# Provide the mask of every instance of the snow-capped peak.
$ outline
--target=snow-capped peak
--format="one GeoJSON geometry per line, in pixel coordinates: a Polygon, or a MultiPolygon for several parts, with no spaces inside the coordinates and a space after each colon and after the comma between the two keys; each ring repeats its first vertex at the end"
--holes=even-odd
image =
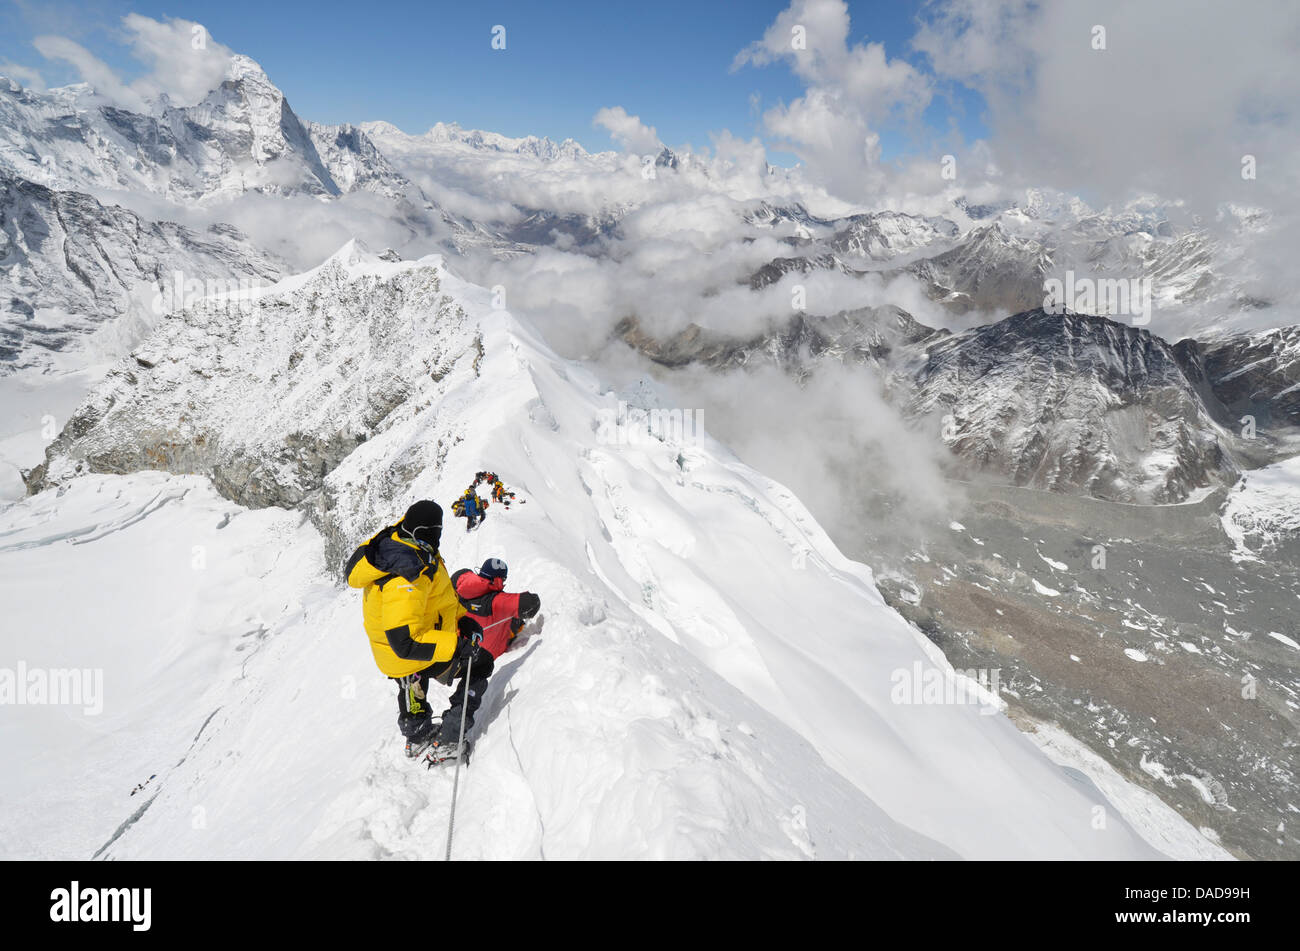
{"type": "Polygon", "coordinates": [[[1049,221],[1076,220],[1092,212],[1089,206],[1077,196],[1046,188],[1028,188],[1025,193],[1025,198],[1022,208],[1030,218],[1049,221]]]}
{"type": "Polygon", "coordinates": [[[226,76],[228,80],[235,82],[249,80],[275,89],[278,94],[279,91],[270,80],[262,66],[250,57],[242,54],[236,54],[231,56],[226,69],[226,76]]]}
{"type": "Polygon", "coordinates": [[[545,162],[552,162],[561,159],[578,159],[589,155],[575,140],[568,138],[559,143],[549,138],[530,135],[515,139],[498,133],[463,128],[456,122],[438,122],[421,135],[416,136],[406,133],[391,123],[380,121],[370,121],[359,124],[362,130],[384,146],[398,152],[410,152],[433,146],[457,145],[475,150],[530,156],[545,162]]]}
{"type": "Polygon", "coordinates": [[[373,120],[359,123],[357,127],[371,137],[382,136],[404,136],[408,134],[395,125],[386,121],[380,120],[373,120]]]}

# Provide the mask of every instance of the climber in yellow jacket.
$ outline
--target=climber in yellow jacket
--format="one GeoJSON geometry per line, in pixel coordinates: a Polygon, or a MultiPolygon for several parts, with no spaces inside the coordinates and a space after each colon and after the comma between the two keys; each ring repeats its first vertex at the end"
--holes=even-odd
{"type": "Polygon", "coordinates": [[[472,722],[493,666],[491,654],[479,647],[483,632],[459,600],[439,551],[443,511],[437,503],[426,499],[411,506],[400,522],[384,528],[356,549],[344,568],[348,586],[363,589],[364,626],[378,668],[398,684],[399,728],[407,740],[407,754],[413,756],[432,743],[440,748],[440,755],[455,755],[463,704],[467,731],[472,722]],[[431,678],[447,685],[459,676],[461,680],[452,691],[449,709],[442,715],[442,730],[437,730],[430,713],[426,689],[431,678]],[[470,683],[465,684],[466,669],[472,670],[470,683]]]}

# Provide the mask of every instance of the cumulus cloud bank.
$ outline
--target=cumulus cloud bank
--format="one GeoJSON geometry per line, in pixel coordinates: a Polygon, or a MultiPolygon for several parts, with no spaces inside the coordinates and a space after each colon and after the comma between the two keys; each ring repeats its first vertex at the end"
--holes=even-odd
{"type": "Polygon", "coordinates": [[[638,154],[652,154],[658,152],[662,147],[657,131],[643,123],[638,116],[629,115],[622,106],[600,108],[593,119],[593,125],[607,129],[614,141],[625,150],[638,154]]]}
{"type": "Polygon", "coordinates": [[[932,8],[933,16],[921,23],[912,45],[930,59],[936,74],[978,89],[989,106],[990,138],[1001,166],[1025,183],[1089,192],[1102,201],[1119,201],[1138,191],[1194,202],[1204,214],[1220,201],[1274,201],[1294,191],[1300,171],[1291,160],[1300,145],[1300,72],[1294,66],[1300,51],[1300,7],[1293,3],[1252,0],[1229,4],[1095,0],[1087,4],[1034,3],[1029,0],[949,0],[932,8]],[[1243,179],[1241,159],[1254,153],[1262,169],[1256,181],[1243,179]]]}
{"type": "Polygon", "coordinates": [[[795,0],[775,20],[760,39],[737,54],[731,68],[785,62],[805,85],[805,94],[790,103],[773,106],[763,114],[764,125],[781,145],[795,152],[827,186],[847,200],[863,200],[883,184],[877,124],[896,116],[913,117],[929,103],[932,91],[928,78],[903,59],[889,59],[882,43],[849,44],[850,17],[847,5],[841,0],[795,0]]]}
{"type": "Polygon", "coordinates": [[[192,21],[174,18],[159,21],[131,12],[122,21],[126,39],[133,56],[149,67],[149,71],[134,81],[126,82],[111,67],[80,44],[63,36],[43,35],[35,38],[32,43],[45,58],[68,63],[99,94],[121,106],[136,111],[146,111],[149,103],[165,93],[175,105],[192,105],[218,85],[225,76],[233,51],[211,38],[203,26],[192,21]]]}

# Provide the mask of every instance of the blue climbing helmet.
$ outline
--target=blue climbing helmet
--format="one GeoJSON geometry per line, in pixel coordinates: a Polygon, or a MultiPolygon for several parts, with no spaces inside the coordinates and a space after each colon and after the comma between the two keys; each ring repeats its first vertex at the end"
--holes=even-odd
{"type": "Polygon", "coordinates": [[[486,559],[479,572],[480,575],[489,579],[500,579],[504,581],[507,576],[507,565],[503,560],[494,557],[486,559]]]}

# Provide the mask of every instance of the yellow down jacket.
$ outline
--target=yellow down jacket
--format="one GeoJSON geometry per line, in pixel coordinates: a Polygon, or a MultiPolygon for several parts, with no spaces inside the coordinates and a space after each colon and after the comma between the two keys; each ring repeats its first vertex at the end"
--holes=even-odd
{"type": "Polygon", "coordinates": [[[363,602],[364,625],[377,666],[387,677],[400,678],[452,658],[456,651],[460,619],[467,613],[456,594],[442,558],[400,537],[394,524],[382,530],[355,551],[344,569],[350,587],[364,589],[363,602]]]}

